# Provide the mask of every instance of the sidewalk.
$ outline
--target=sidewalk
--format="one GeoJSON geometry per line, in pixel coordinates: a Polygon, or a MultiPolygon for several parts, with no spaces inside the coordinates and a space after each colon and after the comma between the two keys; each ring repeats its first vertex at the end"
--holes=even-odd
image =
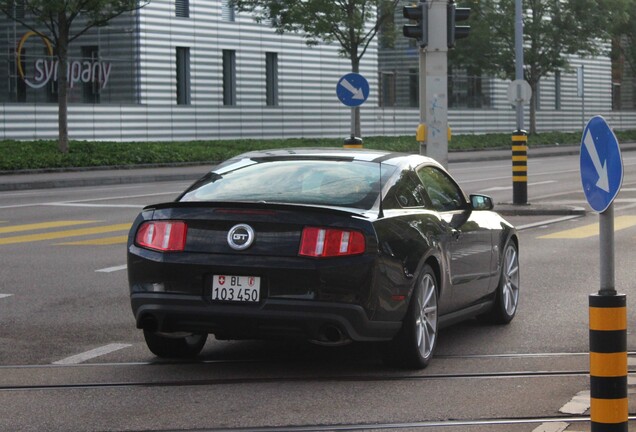
{"type": "MultiPolygon", "coordinates": [[[[216,164],[212,162],[208,164],[182,165],[175,165],[156,167],[140,166],[121,168],[78,168],[70,170],[47,170],[23,171],[0,175],[0,191],[14,191],[34,189],[99,186],[151,182],[176,181],[194,181],[211,169],[216,164]]],[[[497,212],[508,215],[561,215],[584,214],[585,210],[581,208],[538,205],[521,205],[497,204],[497,212]]],[[[454,152],[449,152],[449,163],[504,160],[511,160],[511,149],[489,150],[454,152]]],[[[580,146],[568,146],[536,147],[528,149],[528,157],[533,158],[566,155],[578,155],[580,151],[580,146]]],[[[621,144],[621,152],[636,150],[636,143],[621,144]]]]}

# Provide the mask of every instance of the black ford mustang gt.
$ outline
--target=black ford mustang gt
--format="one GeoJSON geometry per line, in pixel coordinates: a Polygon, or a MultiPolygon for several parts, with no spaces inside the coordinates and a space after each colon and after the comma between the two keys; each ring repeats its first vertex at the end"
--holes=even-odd
{"type": "Polygon", "coordinates": [[[174,201],[146,207],[135,220],[128,239],[128,273],[132,308],[138,328],[142,329],[149,349],[159,357],[187,357],[199,355],[210,332],[218,339],[255,339],[301,337],[326,345],[338,345],[353,341],[384,341],[384,360],[389,364],[415,368],[426,367],[434,353],[439,327],[475,316],[500,324],[512,321],[519,301],[519,273],[518,240],[514,227],[493,211],[491,198],[481,195],[467,196],[447,172],[433,160],[424,156],[368,150],[323,149],[285,149],[247,153],[227,160],[192,185],[174,201]]]}

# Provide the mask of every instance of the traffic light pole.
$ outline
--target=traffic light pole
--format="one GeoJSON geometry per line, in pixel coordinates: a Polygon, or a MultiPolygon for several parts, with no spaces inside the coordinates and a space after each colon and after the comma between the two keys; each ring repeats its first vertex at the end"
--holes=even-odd
{"type": "Polygon", "coordinates": [[[447,53],[447,12],[448,0],[428,0],[425,4],[428,10],[427,18],[428,38],[428,45],[419,49],[419,97],[420,125],[417,136],[420,143],[420,153],[434,159],[444,166],[448,167],[448,128],[447,53]]]}

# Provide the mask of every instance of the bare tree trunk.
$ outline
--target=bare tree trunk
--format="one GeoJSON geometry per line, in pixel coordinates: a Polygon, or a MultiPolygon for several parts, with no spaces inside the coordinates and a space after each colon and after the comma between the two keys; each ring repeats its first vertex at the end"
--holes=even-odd
{"type": "Polygon", "coordinates": [[[537,134],[536,121],[536,84],[532,85],[532,82],[531,85],[532,93],[530,101],[530,123],[529,134],[537,134]]]}
{"type": "Polygon", "coordinates": [[[58,17],[59,23],[59,39],[57,45],[57,55],[59,62],[58,73],[58,148],[61,153],[68,153],[69,149],[68,134],[68,79],[67,75],[68,55],[68,51],[69,27],[64,12],[60,12],[58,17]]]}
{"type": "MultiPolygon", "coordinates": [[[[354,108],[354,128],[355,134],[354,132],[355,137],[362,138],[361,128],[360,105],[354,108]]],[[[357,57],[357,49],[356,52],[352,54],[351,60],[352,66],[352,72],[359,73],[359,60],[357,57]]]]}

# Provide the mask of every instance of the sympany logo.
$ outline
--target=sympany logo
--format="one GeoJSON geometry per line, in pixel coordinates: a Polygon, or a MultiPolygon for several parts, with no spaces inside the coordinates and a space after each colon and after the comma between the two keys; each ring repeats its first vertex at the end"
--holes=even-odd
{"type": "MultiPolygon", "coordinates": [[[[29,31],[23,35],[18,44],[16,53],[18,74],[25,83],[30,87],[36,89],[41,88],[52,81],[54,82],[58,80],[59,70],[59,60],[54,57],[54,53],[52,45],[49,39],[45,36],[33,31],[29,31]],[[35,36],[39,38],[45,46],[47,56],[44,58],[36,58],[33,64],[33,76],[27,76],[24,69],[24,59],[22,58],[25,45],[29,39],[35,36]]],[[[66,77],[70,88],[73,88],[76,83],[98,83],[102,89],[106,87],[110,76],[112,67],[111,63],[92,60],[75,60],[68,61],[66,69],[66,77]]]]}

